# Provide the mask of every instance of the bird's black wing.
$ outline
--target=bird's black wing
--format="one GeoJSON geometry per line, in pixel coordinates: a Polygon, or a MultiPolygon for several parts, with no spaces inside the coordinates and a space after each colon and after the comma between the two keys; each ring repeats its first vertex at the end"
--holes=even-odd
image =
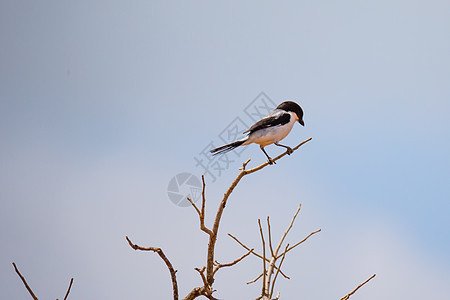
{"type": "Polygon", "coordinates": [[[243,133],[245,133],[249,132],[249,134],[250,134],[258,130],[275,126],[279,125],[283,125],[289,123],[291,116],[289,113],[285,112],[278,112],[274,114],[272,114],[262,119],[253,125],[252,127],[243,133]]]}

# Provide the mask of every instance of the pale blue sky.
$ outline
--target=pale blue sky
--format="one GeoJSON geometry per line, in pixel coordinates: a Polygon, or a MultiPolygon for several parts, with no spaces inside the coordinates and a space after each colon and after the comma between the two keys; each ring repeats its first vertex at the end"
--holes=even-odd
{"type": "MultiPolygon", "coordinates": [[[[70,299],[171,299],[170,277],[162,261],[154,254],[133,252],[124,239],[125,234],[143,246],[162,246],[177,270],[181,296],[202,283],[193,268],[203,266],[207,239],[198,229],[198,220],[193,209],[176,207],[167,197],[168,180],[182,171],[202,175],[193,158],[263,91],[277,104],[287,99],[297,101],[304,109],[306,127],[296,126],[285,142],[291,146],[310,136],[314,139],[298,152],[242,182],[226,207],[216,254],[220,262],[232,261],[244,251],[225,235],[228,231],[259,248],[257,219],[271,215],[275,237],[281,234],[300,201],[304,205],[288,242],[295,242],[319,227],[323,231],[287,257],[285,270],[292,280],[278,280],[282,299],[338,299],[375,272],[377,278],[352,298],[356,299],[440,299],[449,294],[450,242],[450,119],[450,5],[448,1],[321,1],[317,2],[231,1],[224,3],[205,1],[78,1],[70,3],[57,1],[1,1],[0,6],[0,234],[0,299],[27,299],[28,294],[10,264],[14,260],[41,299],[63,297],[71,276],[75,278],[70,299]]],[[[257,276],[262,266],[256,258],[250,257],[235,268],[218,273],[216,281],[217,297],[223,299],[255,299],[261,285],[245,286],[245,282],[257,276]]],[[[235,175],[240,163],[236,162],[215,182],[208,181],[208,217],[212,216],[222,194],[235,175]]],[[[248,147],[242,160],[252,156],[252,165],[265,160],[257,146],[248,147]]],[[[277,153],[281,150],[268,147],[268,153],[277,153]]]]}

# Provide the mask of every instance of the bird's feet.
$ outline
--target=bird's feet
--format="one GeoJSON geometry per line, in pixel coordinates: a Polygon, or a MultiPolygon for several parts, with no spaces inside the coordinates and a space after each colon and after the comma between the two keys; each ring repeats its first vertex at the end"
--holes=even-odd
{"type": "Polygon", "coordinates": [[[276,163],[273,159],[269,157],[268,160],[268,164],[271,165],[276,164],[276,163]]]}
{"type": "Polygon", "coordinates": [[[289,147],[285,148],[288,150],[286,151],[288,155],[291,155],[293,153],[293,149],[289,147]]]}

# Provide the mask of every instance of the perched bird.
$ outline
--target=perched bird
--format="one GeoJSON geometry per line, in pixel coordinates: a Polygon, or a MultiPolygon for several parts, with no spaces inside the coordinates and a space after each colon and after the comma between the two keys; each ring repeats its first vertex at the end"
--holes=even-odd
{"type": "Polygon", "coordinates": [[[243,133],[249,133],[246,137],[242,139],[226,145],[210,150],[210,152],[214,155],[225,153],[243,145],[247,145],[253,143],[259,144],[261,149],[268,159],[268,163],[271,164],[275,163],[271,157],[265,151],[264,147],[271,144],[286,148],[289,155],[293,152],[292,148],[278,143],[287,136],[291,130],[295,122],[299,122],[304,127],[303,115],[303,111],[299,105],[292,101],[286,101],[282,103],[265,117],[256,123],[243,133]]]}

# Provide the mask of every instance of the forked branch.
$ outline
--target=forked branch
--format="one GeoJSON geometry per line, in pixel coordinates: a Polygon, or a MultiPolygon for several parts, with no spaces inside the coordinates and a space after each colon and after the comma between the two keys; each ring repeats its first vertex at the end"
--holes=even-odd
{"type": "MultiPolygon", "coordinates": [[[[12,264],[14,267],[15,271],[18,275],[24,284],[27,290],[34,300],[38,300],[38,299],[34,293],[31,288],[26,281],[23,275],[21,274],[16,265],[13,261],[12,264]]],[[[68,297],[73,283],[73,278],[71,278],[69,285],[69,286],[65,295],[64,300],[67,300],[68,297]]],[[[58,300],[58,299],[59,298],[55,299],[58,300]]]]}
{"type": "Polygon", "coordinates": [[[201,210],[197,207],[190,197],[187,197],[187,199],[198,213],[200,221],[200,229],[206,233],[211,236],[213,233],[210,229],[205,226],[205,201],[206,203],[205,194],[205,189],[206,185],[205,182],[204,175],[202,175],[202,194],[201,192],[202,197],[202,201],[201,210]]]}
{"type": "MultiPolygon", "coordinates": [[[[250,161],[250,159],[243,163],[243,165],[240,172],[232,183],[227,190],[224,195],[217,211],[210,238],[208,246],[207,259],[207,278],[208,284],[212,285],[214,281],[214,260],[215,246],[219,229],[221,218],[229,197],[234,189],[244,176],[251,174],[264,168],[269,165],[269,162],[266,162],[258,166],[251,169],[246,169],[247,165],[250,161]]],[[[294,151],[303,145],[313,139],[310,138],[302,142],[292,149],[294,151]]],[[[274,162],[280,159],[289,153],[286,150],[285,152],[274,158],[273,161],[274,162]]]]}
{"type": "Polygon", "coordinates": [[[132,243],[132,241],[126,235],[126,240],[127,240],[131,248],[135,250],[148,251],[152,251],[157,253],[165,263],[170,273],[172,281],[173,292],[173,296],[174,300],[178,300],[178,288],[176,276],[176,271],[169,260],[166,256],[161,248],[153,247],[142,247],[136,244],[132,243]]]}
{"type": "MultiPolygon", "coordinates": [[[[266,257],[266,244],[260,219],[258,219],[258,223],[262,245],[262,257],[259,253],[251,252],[256,256],[260,258],[263,262],[263,272],[255,279],[247,283],[247,284],[255,282],[260,278],[262,278],[262,291],[261,296],[256,299],[268,300],[272,298],[274,291],[274,287],[279,274],[283,275],[289,279],[281,270],[281,266],[283,263],[287,252],[304,242],[313,235],[321,231],[320,229],[311,233],[305,238],[291,247],[288,243],[283,251],[280,255],[279,253],[285,239],[292,228],[295,220],[301,208],[301,204],[300,203],[287,228],[281,237],[274,251],[272,244],[272,237],[269,217],[267,217],[267,227],[269,242],[268,240],[271,257],[269,258],[266,257]],[[277,261],[280,257],[282,258],[277,267],[277,261]],[[272,274],[275,274],[272,281],[272,274]],[[268,261],[268,267],[265,266],[268,261]]],[[[230,234],[227,234],[243,247],[248,250],[250,248],[230,234]]],[[[278,292],[275,299],[279,299],[279,294],[278,292]]]]}
{"type": "Polygon", "coordinates": [[[255,250],[254,249],[250,249],[249,251],[237,259],[230,263],[222,264],[216,261],[215,262],[214,274],[221,268],[226,267],[230,267],[236,264],[242,260],[246,257],[251,253],[255,250]]]}
{"type": "MultiPolygon", "coordinates": [[[[236,237],[229,233],[227,234],[232,238],[240,245],[245,249],[248,250],[250,250],[250,248],[242,242],[236,237]]],[[[265,259],[263,257],[263,255],[256,253],[258,252],[253,251],[252,254],[261,259],[265,259]]],[[[257,281],[258,279],[262,277],[262,272],[258,277],[251,281],[247,282],[247,284],[253,283],[257,281]]],[[[289,280],[290,278],[281,271],[280,272],[283,276],[284,277],[289,280]]],[[[270,259],[266,257],[265,260],[270,263],[270,259]]],[[[275,268],[276,269],[277,269],[276,265],[275,268]]]]}
{"type": "MultiPolygon", "coordinates": [[[[285,249],[286,253],[293,249],[299,245],[303,243],[307,240],[313,235],[319,232],[321,232],[321,229],[319,229],[317,230],[313,232],[312,232],[302,240],[297,243],[294,245],[290,247],[286,250],[285,249]]],[[[283,253],[279,255],[278,254],[277,259],[284,255],[284,253],[283,253]]]]}
{"type": "MultiPolygon", "coordinates": [[[[211,300],[216,299],[211,295],[214,291],[212,287],[214,282],[214,275],[221,268],[235,265],[251,253],[255,254],[252,248],[246,248],[248,252],[239,258],[232,262],[227,264],[222,264],[218,263],[214,260],[215,252],[215,245],[216,245],[220,222],[229,197],[243,177],[258,171],[270,164],[266,162],[256,167],[249,169],[246,168],[251,159],[243,163],[239,173],[224,194],[217,211],[212,228],[209,228],[205,225],[205,202],[206,204],[205,189],[206,185],[204,176],[202,176],[202,201],[200,209],[189,197],[188,200],[194,208],[199,217],[200,225],[200,229],[209,235],[209,241],[207,251],[207,257],[206,266],[200,269],[194,268],[200,275],[204,286],[194,288],[183,300],[192,300],[202,295],[211,300]]],[[[171,274],[172,280],[174,299],[178,300],[178,289],[175,272],[170,262],[164,254],[162,249],[153,247],[141,247],[132,243],[128,237],[126,238],[130,246],[136,250],[149,251],[153,251],[159,254],[166,264],[171,274]]],[[[300,143],[292,149],[289,153],[290,154],[306,143],[313,139],[310,138],[300,143]]],[[[288,154],[288,150],[271,160],[274,162],[288,154]]],[[[264,264],[268,259],[263,258],[264,264]]],[[[279,272],[287,278],[280,270],[279,272]]],[[[273,251],[271,244],[271,253],[273,251]]]]}
{"type": "MultiPolygon", "coordinates": [[[[285,251],[283,253],[282,258],[280,262],[279,266],[273,280],[271,287],[271,289],[269,297],[271,298],[273,294],[274,288],[276,281],[277,278],[280,272],[282,264],[285,258],[286,253],[289,246],[287,243],[285,251]]],[[[279,297],[280,292],[278,292],[276,299],[280,298],[279,297]]]]}
{"type": "MultiPolygon", "coordinates": [[[[207,228],[205,225],[205,180],[203,175],[202,178],[203,185],[202,190],[202,201],[201,210],[189,197],[188,200],[197,212],[200,220],[200,228],[209,235],[209,240],[207,252],[206,273],[206,278],[207,286],[194,288],[189,295],[196,295],[196,297],[203,295],[208,297],[205,293],[205,289],[212,290],[212,286],[214,282],[214,276],[218,269],[215,265],[214,255],[215,257],[215,247],[219,230],[220,223],[224,209],[231,194],[244,176],[251,174],[264,168],[270,164],[266,162],[256,167],[247,170],[247,166],[251,159],[248,159],[242,166],[237,176],[228,188],[223,197],[219,205],[212,228],[207,228]]],[[[305,140],[292,149],[294,151],[312,139],[312,138],[305,140]]],[[[273,159],[274,162],[288,154],[288,150],[273,159]]],[[[250,248],[247,248],[248,254],[242,257],[242,259],[251,253],[253,253],[250,248]]],[[[193,299],[195,298],[188,298],[193,299]]]]}

